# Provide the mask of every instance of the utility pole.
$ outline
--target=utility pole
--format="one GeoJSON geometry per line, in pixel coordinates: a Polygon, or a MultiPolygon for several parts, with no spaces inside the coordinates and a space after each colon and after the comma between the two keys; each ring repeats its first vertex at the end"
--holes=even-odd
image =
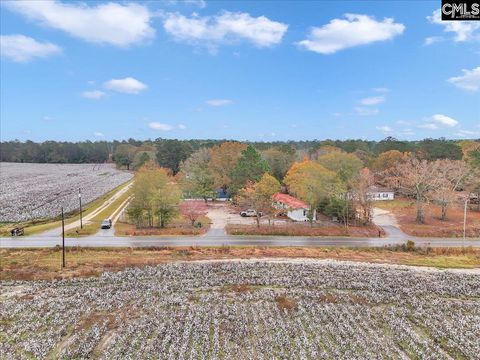
{"type": "Polygon", "coordinates": [[[466,238],[466,223],[467,209],[467,205],[469,201],[468,197],[465,201],[464,208],[464,215],[463,232],[463,238],[462,247],[464,247],[464,245],[466,238]]]}
{"type": "Polygon", "coordinates": [[[64,216],[63,205],[61,208],[62,226],[62,268],[65,268],[65,239],[64,222],[64,216]]]}
{"type": "Polygon", "coordinates": [[[83,229],[82,212],[82,205],[81,194],[81,190],[79,187],[79,194],[78,192],[79,201],[80,217],[80,228],[83,229]]]}

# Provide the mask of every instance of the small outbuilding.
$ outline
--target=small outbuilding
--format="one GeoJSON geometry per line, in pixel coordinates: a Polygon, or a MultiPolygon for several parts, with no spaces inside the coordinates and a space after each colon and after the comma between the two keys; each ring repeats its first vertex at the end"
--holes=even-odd
{"type": "MultiPolygon", "coordinates": [[[[308,221],[308,213],[311,207],[306,203],[290,195],[281,193],[277,193],[272,196],[273,202],[273,206],[277,209],[281,210],[284,209],[286,214],[291,220],[298,221],[308,221]]],[[[313,220],[315,220],[315,212],[314,214],[313,220]]]]}
{"type": "Polygon", "coordinates": [[[395,194],[393,190],[383,187],[374,185],[369,188],[369,193],[368,193],[370,198],[375,201],[383,201],[394,200],[394,194],[395,194]]]}

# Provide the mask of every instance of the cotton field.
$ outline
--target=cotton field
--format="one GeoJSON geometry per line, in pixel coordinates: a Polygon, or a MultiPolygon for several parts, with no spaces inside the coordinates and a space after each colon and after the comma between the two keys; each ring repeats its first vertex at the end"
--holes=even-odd
{"type": "Polygon", "coordinates": [[[0,163],[0,222],[14,222],[56,217],[60,214],[60,208],[63,204],[65,213],[79,208],[78,191],[80,187],[82,194],[82,202],[85,204],[99,197],[132,178],[133,174],[115,169],[114,164],[43,164],[21,163],[0,163]]]}
{"type": "Polygon", "coordinates": [[[36,358],[165,359],[400,359],[480,359],[480,278],[478,274],[408,269],[404,267],[315,260],[269,261],[245,260],[166,264],[152,267],[130,269],[116,273],[106,273],[99,278],[29,282],[10,282],[1,284],[0,323],[0,353],[4,359],[36,358]]]}

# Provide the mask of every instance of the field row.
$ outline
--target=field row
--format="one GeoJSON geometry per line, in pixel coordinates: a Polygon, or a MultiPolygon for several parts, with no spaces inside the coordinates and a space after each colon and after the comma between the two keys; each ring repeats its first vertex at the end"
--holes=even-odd
{"type": "Polygon", "coordinates": [[[231,359],[273,358],[332,359],[398,359],[415,358],[430,359],[477,358],[480,351],[480,275],[435,271],[423,271],[377,265],[331,262],[232,262],[181,263],[126,270],[118,273],[106,273],[99,278],[52,281],[2,283],[3,296],[0,311],[0,351],[10,359],[30,357],[83,358],[146,358],[231,359]]]}

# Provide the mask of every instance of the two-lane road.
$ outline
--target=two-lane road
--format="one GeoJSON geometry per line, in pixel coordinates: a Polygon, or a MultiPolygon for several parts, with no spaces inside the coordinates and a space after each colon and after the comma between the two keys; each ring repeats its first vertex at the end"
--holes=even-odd
{"type": "MultiPolygon", "coordinates": [[[[101,236],[95,235],[90,237],[78,238],[69,238],[65,239],[66,246],[97,247],[152,247],[175,246],[287,246],[310,247],[380,247],[391,245],[396,245],[405,243],[409,239],[413,240],[417,246],[446,247],[458,247],[467,246],[480,247],[480,238],[468,239],[464,242],[457,238],[408,238],[392,236],[384,238],[327,237],[301,237],[279,236],[233,236],[229,235],[188,237],[173,237],[168,236],[156,237],[133,237],[101,236]]],[[[61,244],[61,237],[29,236],[31,237],[0,238],[0,248],[27,248],[54,247],[61,244]]]]}

